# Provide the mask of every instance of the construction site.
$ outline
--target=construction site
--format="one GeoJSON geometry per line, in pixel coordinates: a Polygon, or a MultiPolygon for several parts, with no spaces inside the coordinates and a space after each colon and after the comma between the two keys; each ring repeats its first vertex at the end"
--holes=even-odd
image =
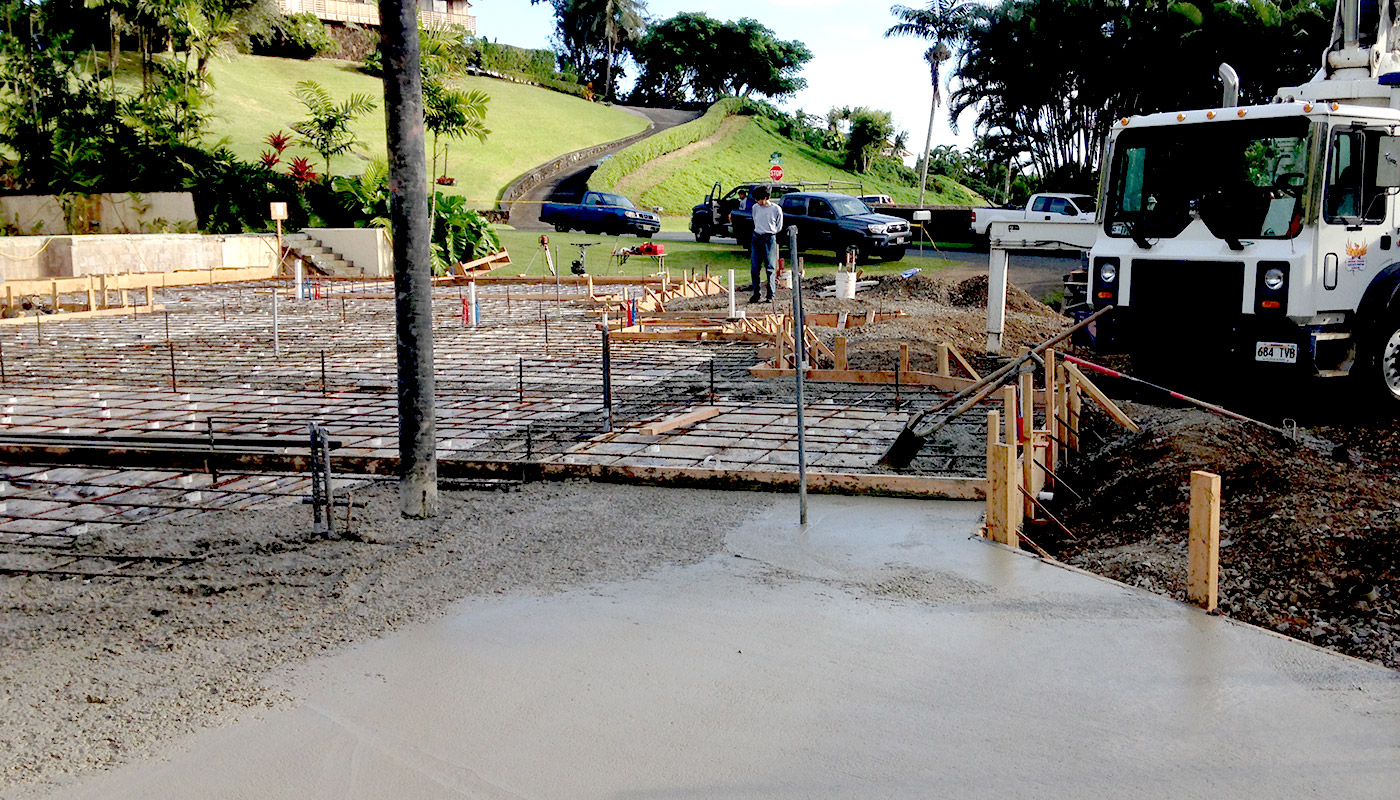
{"type": "MultiPolygon", "coordinates": [[[[7,715],[8,778],[22,780],[119,761],[171,732],[195,730],[225,704],[262,705],[261,668],[393,627],[410,606],[532,581],[536,589],[596,579],[598,566],[561,545],[581,534],[542,510],[560,502],[625,539],[626,573],[705,556],[714,542],[678,539],[654,521],[682,513],[690,522],[742,518],[750,491],[796,493],[799,476],[792,293],[733,312],[728,275],[514,276],[510,267],[434,279],[437,444],[444,519],[420,524],[396,519],[393,482],[398,470],[393,284],[369,279],[290,278],[267,269],[138,274],[6,284],[16,314],[0,322],[4,457],[0,526],[7,648],[37,654],[4,687],[8,708],[71,706],[75,674],[164,720],[137,733],[108,711],[109,695],[85,689],[73,713],[7,715]],[[139,682],[113,654],[165,641],[184,669],[209,658],[210,638],[242,642],[195,673],[225,688],[219,697],[182,700],[173,715],[166,695],[135,703],[139,682]],[[505,513],[516,526],[464,576],[445,577],[407,592],[407,577],[467,545],[458,526],[494,531],[505,513]],[[640,484],[731,491],[667,495],[663,509],[637,494],[640,484]],[[98,606],[73,601],[96,592],[98,606]]],[[[894,278],[865,285],[855,299],[831,298],[831,277],[805,280],[805,485],[812,492],[974,500],[986,509],[980,534],[1046,560],[1060,560],[1160,593],[1197,603],[1188,561],[1189,472],[1215,469],[1225,481],[1212,588],[1219,613],[1395,668],[1400,665],[1394,537],[1400,493],[1389,481],[1395,447],[1356,429],[1323,429],[1284,440],[1258,425],[1184,408],[1112,400],[1069,352],[1072,321],[1011,287],[1002,359],[984,354],[987,279],[894,278]],[[966,408],[941,420],[898,469],[879,463],[919,411],[949,408],[957,400],[966,408]]]]}

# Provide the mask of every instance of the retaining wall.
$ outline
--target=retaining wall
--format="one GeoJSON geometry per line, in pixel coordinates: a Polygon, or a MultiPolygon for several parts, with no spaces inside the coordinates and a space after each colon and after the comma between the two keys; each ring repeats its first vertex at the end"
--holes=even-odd
{"type": "Polygon", "coordinates": [[[0,280],[79,277],[91,274],[115,274],[248,267],[273,267],[276,262],[276,237],[270,234],[249,234],[222,236],[191,234],[149,234],[117,235],[105,235],[0,237],[0,280]]]}

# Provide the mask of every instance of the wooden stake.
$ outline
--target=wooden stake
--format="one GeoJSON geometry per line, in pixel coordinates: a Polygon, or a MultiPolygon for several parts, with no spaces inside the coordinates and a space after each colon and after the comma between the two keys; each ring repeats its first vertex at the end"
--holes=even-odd
{"type": "Polygon", "coordinates": [[[93,276],[89,275],[87,278],[87,311],[97,311],[93,276]]]}
{"type": "Polygon", "coordinates": [[[1135,422],[1130,418],[1109,398],[1101,390],[1085,377],[1075,364],[1066,364],[1066,369],[1075,378],[1081,389],[1091,397],[1108,415],[1122,426],[1135,433],[1141,431],[1135,422]]]}
{"type": "MultiPolygon", "coordinates": [[[[1034,400],[1033,373],[1028,372],[1020,374],[1020,434],[1022,445],[1021,467],[1022,471],[1022,485],[1029,488],[1035,485],[1034,476],[1034,445],[1033,430],[1035,405],[1034,400]]],[[[1019,498],[1025,518],[1033,518],[1035,510],[1032,502],[1028,499],[1019,498]]]]}
{"type": "MultiPolygon", "coordinates": [[[[1046,405],[1046,429],[1049,435],[1049,446],[1046,463],[1052,471],[1058,467],[1058,441],[1061,437],[1059,422],[1057,415],[1060,403],[1060,394],[1061,386],[1057,379],[1056,371],[1057,367],[1054,349],[1049,349],[1044,354],[1046,389],[1045,393],[1046,405]]],[[[1049,484],[1052,480],[1048,475],[1045,480],[1049,484]]]]}
{"type": "Polygon", "coordinates": [[[1066,418],[1069,424],[1068,441],[1071,447],[1077,451],[1080,447],[1078,435],[1080,418],[1082,411],[1082,397],[1078,380],[1074,374],[1066,370],[1069,390],[1066,406],[1066,418]]]}
{"type": "Polygon", "coordinates": [[[1019,532],[1020,523],[1018,485],[1018,474],[1016,469],[1014,444],[997,444],[989,448],[987,494],[988,502],[987,521],[988,536],[996,541],[1014,548],[1019,548],[1019,532]]]}
{"type": "Polygon", "coordinates": [[[937,373],[942,376],[946,377],[951,375],[950,368],[949,345],[946,343],[939,343],[936,348],[937,352],[937,373]]]}
{"type": "Polygon", "coordinates": [[[62,311],[61,302],[61,298],[58,281],[54,280],[52,283],[52,307],[55,312],[62,311]]]}
{"type": "Polygon", "coordinates": [[[994,410],[988,412],[987,448],[1001,443],[1000,438],[1001,429],[1000,413],[994,410]]]}
{"type": "Polygon", "coordinates": [[[900,373],[908,373],[910,370],[910,360],[909,345],[906,343],[900,343],[899,366],[900,373]]]}
{"type": "Polygon", "coordinates": [[[1220,482],[1219,475],[1203,471],[1193,471],[1190,475],[1190,511],[1188,599],[1208,611],[1215,611],[1218,605],[1220,482]]]}
{"type": "Polygon", "coordinates": [[[1009,384],[1002,389],[1003,397],[1003,422],[1005,430],[1004,443],[1015,447],[1018,441],[1017,422],[1017,405],[1016,390],[1014,386],[1009,384]]]}
{"type": "Polygon", "coordinates": [[[839,370],[846,370],[848,365],[847,348],[847,339],[843,336],[836,336],[833,340],[833,352],[835,364],[834,369],[839,370]]]}

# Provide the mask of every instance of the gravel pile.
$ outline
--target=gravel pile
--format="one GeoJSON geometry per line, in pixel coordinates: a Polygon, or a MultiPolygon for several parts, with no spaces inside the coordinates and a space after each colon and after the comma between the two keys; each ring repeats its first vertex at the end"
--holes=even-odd
{"type": "MultiPolygon", "coordinates": [[[[1400,669],[1400,486],[1395,485],[1395,439],[1352,433],[1389,457],[1380,459],[1305,434],[1298,444],[1254,426],[1191,409],[1165,409],[1129,403],[1127,412],[1143,427],[1140,434],[1124,434],[1099,426],[1108,441],[1063,472],[1066,483],[1087,497],[1083,501],[1059,491],[1054,513],[1078,538],[1072,539],[1048,527],[1035,532],[1036,542],[1061,559],[1130,584],[1185,600],[1190,470],[1204,469],[1222,478],[1220,613],[1297,638],[1400,669]]],[[[1321,430],[1330,439],[1336,430],[1321,430]]]]}

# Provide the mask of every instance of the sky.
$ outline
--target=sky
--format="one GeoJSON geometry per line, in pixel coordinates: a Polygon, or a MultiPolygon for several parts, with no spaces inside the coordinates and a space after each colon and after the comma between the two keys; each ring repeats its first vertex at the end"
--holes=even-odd
{"type": "MultiPolygon", "coordinates": [[[[648,17],[662,20],[682,11],[702,11],[719,20],[756,19],[784,40],[801,40],[814,55],[801,72],[809,87],[777,105],[788,111],[800,109],[823,116],[833,106],[866,106],[892,112],[896,130],[909,131],[910,150],[917,150],[926,136],[931,95],[928,68],[922,56],[929,43],[913,38],[886,39],[882,33],[897,21],[888,11],[893,0],[709,0],[703,1],[647,0],[648,17]]],[[[472,13],[477,17],[478,35],[504,43],[528,48],[549,48],[554,27],[549,2],[531,6],[528,0],[473,0],[472,13]]],[[[945,106],[941,105],[935,123],[932,145],[951,144],[966,148],[973,140],[971,115],[964,115],[955,134],[950,129],[945,106]]],[[[919,0],[903,0],[903,5],[920,6],[919,0]]]]}

